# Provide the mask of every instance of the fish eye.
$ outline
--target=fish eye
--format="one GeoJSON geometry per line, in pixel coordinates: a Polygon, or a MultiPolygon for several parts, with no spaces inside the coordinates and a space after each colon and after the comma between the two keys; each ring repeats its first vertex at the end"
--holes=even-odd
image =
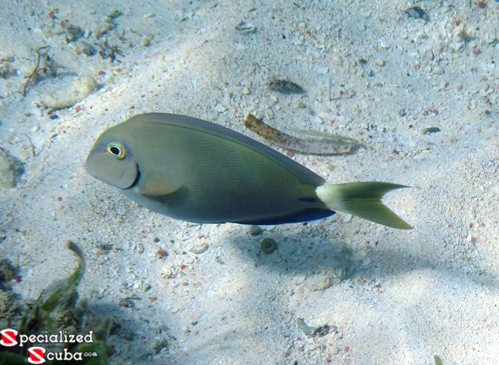
{"type": "Polygon", "coordinates": [[[107,151],[112,154],[112,155],[118,159],[123,159],[126,155],[126,151],[124,147],[121,143],[113,142],[112,142],[107,145],[107,151]]]}

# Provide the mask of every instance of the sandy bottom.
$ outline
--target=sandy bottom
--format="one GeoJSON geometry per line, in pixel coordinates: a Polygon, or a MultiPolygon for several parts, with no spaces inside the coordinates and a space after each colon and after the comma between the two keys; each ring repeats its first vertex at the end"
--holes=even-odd
{"type": "MultiPolygon", "coordinates": [[[[0,193],[0,256],[18,267],[20,277],[10,287],[24,306],[52,282],[67,277],[77,264],[65,244],[68,239],[80,245],[88,267],[78,293],[96,313],[116,319],[109,341],[115,348],[112,364],[433,364],[437,354],[444,364],[493,364],[499,357],[498,108],[498,1],[420,2],[423,11],[407,11],[408,1],[199,1],[77,1],[21,2],[9,0],[0,12],[0,67],[0,147],[24,163],[25,171],[14,188],[3,188],[0,193]],[[149,212],[86,173],[83,162],[99,133],[135,114],[153,111],[185,114],[218,123],[257,138],[241,124],[248,111],[283,130],[311,129],[353,137],[367,146],[353,155],[330,157],[294,154],[293,158],[332,182],[379,180],[414,186],[389,195],[385,201],[415,228],[410,231],[397,231],[342,214],[311,223],[265,227],[261,235],[251,235],[247,225],[194,225],[149,212]],[[49,112],[47,96],[77,77],[93,78],[101,88],[67,108],[49,112]],[[270,90],[267,84],[274,78],[290,80],[304,88],[304,94],[284,94],[270,90]],[[278,251],[268,255],[260,251],[260,241],[268,236],[278,241],[278,251]],[[29,77],[43,46],[38,79],[29,77]],[[120,17],[108,17],[115,9],[124,12],[120,17]]],[[[0,329],[8,326],[4,315],[0,329]]]]}

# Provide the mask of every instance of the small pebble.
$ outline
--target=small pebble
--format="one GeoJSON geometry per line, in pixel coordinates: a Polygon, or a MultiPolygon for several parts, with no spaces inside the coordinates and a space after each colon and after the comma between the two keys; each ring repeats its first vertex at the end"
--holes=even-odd
{"type": "Polygon", "coordinates": [[[15,267],[11,264],[9,260],[5,259],[1,259],[0,262],[0,285],[2,285],[14,279],[16,270],[15,267]]]}
{"type": "Polygon", "coordinates": [[[109,252],[113,249],[113,245],[111,244],[99,244],[97,247],[96,253],[100,255],[105,255],[109,254],[109,252]]]}
{"type": "Polygon", "coordinates": [[[297,318],[296,323],[299,329],[303,331],[305,335],[313,337],[322,337],[330,333],[332,329],[334,332],[337,328],[334,326],[332,327],[327,324],[320,326],[315,328],[307,325],[304,320],[303,318],[297,318]]]}
{"type": "Polygon", "coordinates": [[[279,92],[285,94],[301,94],[305,92],[305,90],[300,86],[293,82],[287,80],[281,79],[272,79],[268,84],[269,90],[279,92]]]}
{"type": "Polygon", "coordinates": [[[330,333],[330,326],[327,324],[325,324],[314,329],[314,330],[311,336],[314,337],[322,337],[330,333]]]}
{"type": "Polygon", "coordinates": [[[425,135],[430,134],[437,133],[441,131],[441,129],[437,127],[428,127],[430,128],[426,128],[423,130],[423,134],[425,135]]]}
{"type": "Polygon", "coordinates": [[[0,56],[0,76],[1,78],[6,79],[16,75],[19,72],[12,65],[13,61],[14,63],[14,58],[12,57],[4,57],[0,56]]]}
{"type": "Polygon", "coordinates": [[[72,24],[65,20],[63,20],[62,22],[61,20],[61,25],[64,30],[66,39],[67,44],[68,43],[76,41],[84,35],[84,33],[83,29],[77,26],[72,24]]]}
{"type": "Polygon", "coordinates": [[[410,18],[421,19],[427,22],[430,20],[428,15],[427,14],[423,9],[418,6],[413,6],[415,7],[411,7],[405,10],[405,12],[410,18]]]}
{"type": "Polygon", "coordinates": [[[263,233],[263,229],[259,226],[255,225],[251,225],[249,228],[249,234],[253,236],[255,236],[259,235],[263,233]]]}
{"type": "Polygon", "coordinates": [[[162,278],[167,279],[171,279],[173,276],[173,268],[171,267],[164,267],[161,271],[159,275],[161,279],[162,278]]]}
{"type": "Polygon", "coordinates": [[[146,47],[150,46],[152,41],[153,37],[152,35],[145,35],[140,41],[140,43],[142,47],[146,47]]]}
{"type": "Polygon", "coordinates": [[[95,55],[97,53],[97,49],[94,46],[87,42],[83,40],[79,40],[77,44],[77,48],[78,52],[82,53],[90,57],[95,55]]]}
{"type": "Polygon", "coordinates": [[[127,297],[128,298],[124,298],[119,301],[119,305],[123,307],[129,308],[133,308],[134,306],[133,298],[127,297]]]}
{"type": "Polygon", "coordinates": [[[207,251],[209,247],[209,244],[205,242],[204,242],[199,245],[192,248],[190,251],[195,254],[201,254],[207,251]]]}
{"type": "Polygon", "coordinates": [[[20,160],[9,154],[4,150],[0,146],[0,188],[12,188],[16,187],[20,177],[24,172],[24,164],[20,160]]]}
{"type": "Polygon", "coordinates": [[[257,28],[257,27],[250,23],[245,23],[247,22],[241,21],[235,28],[235,29],[243,33],[252,33],[256,32],[257,28]]]}

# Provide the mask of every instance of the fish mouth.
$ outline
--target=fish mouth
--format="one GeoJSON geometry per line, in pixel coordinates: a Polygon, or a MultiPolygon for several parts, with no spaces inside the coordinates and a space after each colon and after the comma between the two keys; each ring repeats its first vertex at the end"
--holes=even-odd
{"type": "Polygon", "coordinates": [[[136,175],[135,179],[129,187],[122,190],[129,190],[135,188],[138,184],[141,176],[141,172],[139,167],[138,164],[134,164],[136,165],[136,175]]]}

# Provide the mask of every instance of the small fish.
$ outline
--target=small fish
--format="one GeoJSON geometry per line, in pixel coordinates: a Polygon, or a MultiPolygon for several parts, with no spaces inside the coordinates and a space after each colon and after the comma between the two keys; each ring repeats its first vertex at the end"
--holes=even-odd
{"type": "Polygon", "coordinates": [[[346,137],[314,131],[302,131],[301,134],[306,138],[296,137],[288,134],[274,128],[264,122],[250,113],[246,115],[244,122],[245,127],[282,148],[298,152],[302,154],[329,155],[351,154],[362,146],[356,140],[346,137]]]}
{"type": "Polygon", "coordinates": [[[237,132],[209,122],[183,115],[152,113],[138,115],[105,131],[97,140],[86,161],[87,171],[93,176],[116,188],[130,198],[153,211],[181,220],[202,223],[231,223],[266,225],[302,222],[324,218],[335,214],[336,210],[352,214],[371,221],[399,229],[413,228],[382,203],[381,198],[388,191],[406,187],[402,185],[382,182],[359,182],[340,184],[328,184],[323,178],[300,164],[265,145],[237,132]]]}

